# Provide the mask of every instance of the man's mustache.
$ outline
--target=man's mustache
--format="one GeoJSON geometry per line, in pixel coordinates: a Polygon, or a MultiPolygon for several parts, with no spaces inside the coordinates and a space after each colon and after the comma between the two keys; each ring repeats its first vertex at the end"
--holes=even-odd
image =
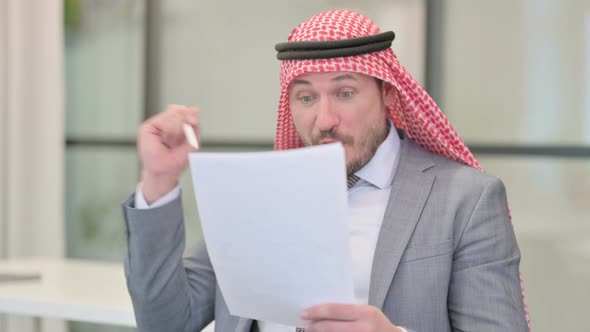
{"type": "Polygon", "coordinates": [[[342,142],[344,144],[352,145],[352,144],[354,140],[352,136],[342,135],[332,130],[328,130],[330,131],[320,131],[318,135],[312,140],[313,145],[318,145],[321,140],[326,139],[331,139],[342,142]]]}

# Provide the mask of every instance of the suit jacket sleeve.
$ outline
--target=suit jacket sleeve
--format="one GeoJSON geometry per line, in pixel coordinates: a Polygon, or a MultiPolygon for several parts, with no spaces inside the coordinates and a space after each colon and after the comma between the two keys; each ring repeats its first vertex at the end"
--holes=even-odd
{"type": "Polygon", "coordinates": [[[470,218],[456,231],[459,235],[453,258],[453,265],[448,300],[448,309],[453,331],[528,331],[524,311],[523,300],[520,284],[519,267],[520,255],[512,225],[509,219],[505,187],[499,179],[490,177],[482,192],[470,218]]]}
{"type": "Polygon", "coordinates": [[[122,205],[127,227],[128,253],[125,260],[125,272],[128,288],[132,301],[139,331],[199,331],[212,321],[214,316],[215,289],[216,281],[204,243],[200,243],[194,248],[189,257],[182,259],[185,246],[185,234],[182,205],[180,197],[161,207],[142,210],[133,208],[133,195],[122,205]]]}

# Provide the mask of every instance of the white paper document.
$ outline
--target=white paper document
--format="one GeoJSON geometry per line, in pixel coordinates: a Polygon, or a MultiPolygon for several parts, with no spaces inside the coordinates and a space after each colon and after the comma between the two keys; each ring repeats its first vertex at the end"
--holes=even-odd
{"type": "Polygon", "coordinates": [[[285,151],[244,153],[191,153],[189,159],[196,199],[207,249],[223,296],[232,315],[293,326],[303,327],[305,323],[299,317],[304,308],[325,303],[355,303],[348,234],[346,176],[344,151],[340,143],[285,151]]]}

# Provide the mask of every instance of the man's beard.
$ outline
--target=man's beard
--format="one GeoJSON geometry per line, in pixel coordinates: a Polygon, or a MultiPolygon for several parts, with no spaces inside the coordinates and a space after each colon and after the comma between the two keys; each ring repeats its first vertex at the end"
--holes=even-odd
{"type": "Polygon", "coordinates": [[[353,149],[358,146],[362,147],[361,155],[347,163],[347,176],[352,175],[366,165],[372,158],[380,145],[385,139],[388,133],[386,121],[382,123],[376,123],[367,130],[367,136],[357,144],[352,136],[343,135],[333,130],[325,131],[321,131],[311,139],[311,142],[299,135],[306,146],[315,145],[319,145],[322,139],[332,139],[340,142],[344,145],[348,145],[353,149]]]}

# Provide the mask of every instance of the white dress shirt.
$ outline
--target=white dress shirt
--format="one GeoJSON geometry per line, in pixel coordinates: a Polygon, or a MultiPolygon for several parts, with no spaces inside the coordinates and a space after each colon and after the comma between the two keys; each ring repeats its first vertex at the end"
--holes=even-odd
{"type": "MultiPolygon", "coordinates": [[[[368,304],[368,300],[371,270],[378,237],[388,200],[395,170],[398,164],[401,141],[394,127],[389,123],[390,130],[384,142],[380,145],[372,159],[361,169],[355,173],[360,179],[348,192],[349,237],[353,271],[354,293],[356,304],[368,304]]],[[[135,203],[135,208],[150,208],[165,205],[180,195],[179,185],[169,193],[150,205],[147,204],[141,192],[141,183],[136,190],[135,203]]],[[[258,321],[260,332],[294,332],[296,328],[264,321],[258,321]]]]}

